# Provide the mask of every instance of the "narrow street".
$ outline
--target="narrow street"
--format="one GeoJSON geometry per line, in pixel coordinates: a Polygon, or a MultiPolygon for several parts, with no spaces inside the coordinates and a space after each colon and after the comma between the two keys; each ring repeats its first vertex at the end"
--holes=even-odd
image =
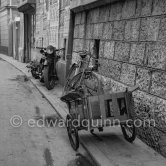
{"type": "MultiPolygon", "coordinates": [[[[59,117],[54,110],[31,83],[22,73],[6,62],[0,59],[0,166],[67,166],[82,165],[75,153],[72,149],[69,142],[66,130],[62,122],[59,117]],[[46,118],[48,122],[54,122],[51,126],[50,123],[46,123],[46,118]],[[61,122],[61,124],[55,122],[61,122]]],[[[84,165],[88,166],[88,162],[84,165]]]]}

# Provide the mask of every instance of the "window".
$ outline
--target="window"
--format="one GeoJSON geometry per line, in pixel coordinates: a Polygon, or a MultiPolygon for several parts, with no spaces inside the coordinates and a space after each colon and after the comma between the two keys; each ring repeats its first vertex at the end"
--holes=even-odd
{"type": "Polygon", "coordinates": [[[98,71],[98,67],[99,67],[98,63],[99,55],[100,41],[99,39],[96,39],[94,43],[93,52],[93,53],[95,60],[93,63],[95,64],[93,65],[97,68],[94,70],[98,71]]]}

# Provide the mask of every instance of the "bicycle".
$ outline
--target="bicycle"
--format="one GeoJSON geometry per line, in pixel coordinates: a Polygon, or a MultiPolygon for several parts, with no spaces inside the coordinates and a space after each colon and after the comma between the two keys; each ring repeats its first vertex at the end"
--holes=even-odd
{"type": "MultiPolygon", "coordinates": [[[[95,72],[97,69],[99,65],[98,60],[95,58],[93,56],[90,52],[86,51],[78,51],[79,55],[81,60],[76,64],[76,63],[73,64],[70,69],[67,77],[63,92],[63,96],[68,93],[69,90],[71,90],[71,85],[73,89],[76,89],[76,84],[79,80],[80,81],[78,85],[77,83],[77,88],[79,87],[83,79],[84,81],[86,77],[86,83],[88,79],[88,83],[88,85],[90,81],[96,82],[100,84],[100,85],[96,85],[101,88],[99,88],[96,93],[101,93],[103,92],[101,87],[101,82],[98,78],[96,73],[95,75],[95,72]],[[89,67],[91,62],[91,60],[95,60],[95,65],[91,67],[89,67]],[[88,78],[88,76],[89,77],[89,81],[88,78]]],[[[88,88],[89,93],[90,91],[90,89],[94,91],[96,90],[92,89],[92,84],[91,87],[88,88]]],[[[86,86],[87,84],[87,83],[85,84],[86,86]]]]}

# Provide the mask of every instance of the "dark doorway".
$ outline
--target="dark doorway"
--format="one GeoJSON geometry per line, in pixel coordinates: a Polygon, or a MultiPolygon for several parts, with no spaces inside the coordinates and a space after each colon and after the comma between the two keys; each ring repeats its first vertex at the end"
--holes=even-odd
{"type": "Polygon", "coordinates": [[[97,38],[94,42],[93,53],[95,57],[94,56],[95,59],[94,64],[96,72],[97,70],[98,72],[98,67],[99,67],[98,63],[99,55],[100,44],[100,40],[98,39],[97,38]]]}
{"type": "Polygon", "coordinates": [[[32,15],[30,14],[24,14],[24,62],[29,62],[31,59],[31,37],[32,23],[31,18],[32,20],[32,15]]]}

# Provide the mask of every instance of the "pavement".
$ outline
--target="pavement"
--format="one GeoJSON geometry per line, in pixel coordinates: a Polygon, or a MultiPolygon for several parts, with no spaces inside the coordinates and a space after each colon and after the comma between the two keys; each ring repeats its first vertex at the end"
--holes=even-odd
{"type": "MultiPolygon", "coordinates": [[[[129,143],[124,139],[120,128],[116,127],[109,127],[104,129],[104,132],[95,131],[95,135],[91,135],[89,132],[83,131],[79,132],[80,141],[82,146],[93,159],[97,165],[104,166],[165,166],[166,160],[165,158],[156,152],[137,138],[132,144],[129,143]]],[[[57,85],[53,90],[49,91],[37,80],[33,79],[30,73],[28,73],[28,69],[26,68],[26,64],[17,61],[12,58],[2,54],[0,54],[0,58],[4,59],[6,61],[25,74],[39,91],[42,94],[55,110],[60,117],[64,119],[67,115],[68,111],[67,107],[65,103],[61,102],[60,98],[61,96],[63,87],[57,85]]]]}

